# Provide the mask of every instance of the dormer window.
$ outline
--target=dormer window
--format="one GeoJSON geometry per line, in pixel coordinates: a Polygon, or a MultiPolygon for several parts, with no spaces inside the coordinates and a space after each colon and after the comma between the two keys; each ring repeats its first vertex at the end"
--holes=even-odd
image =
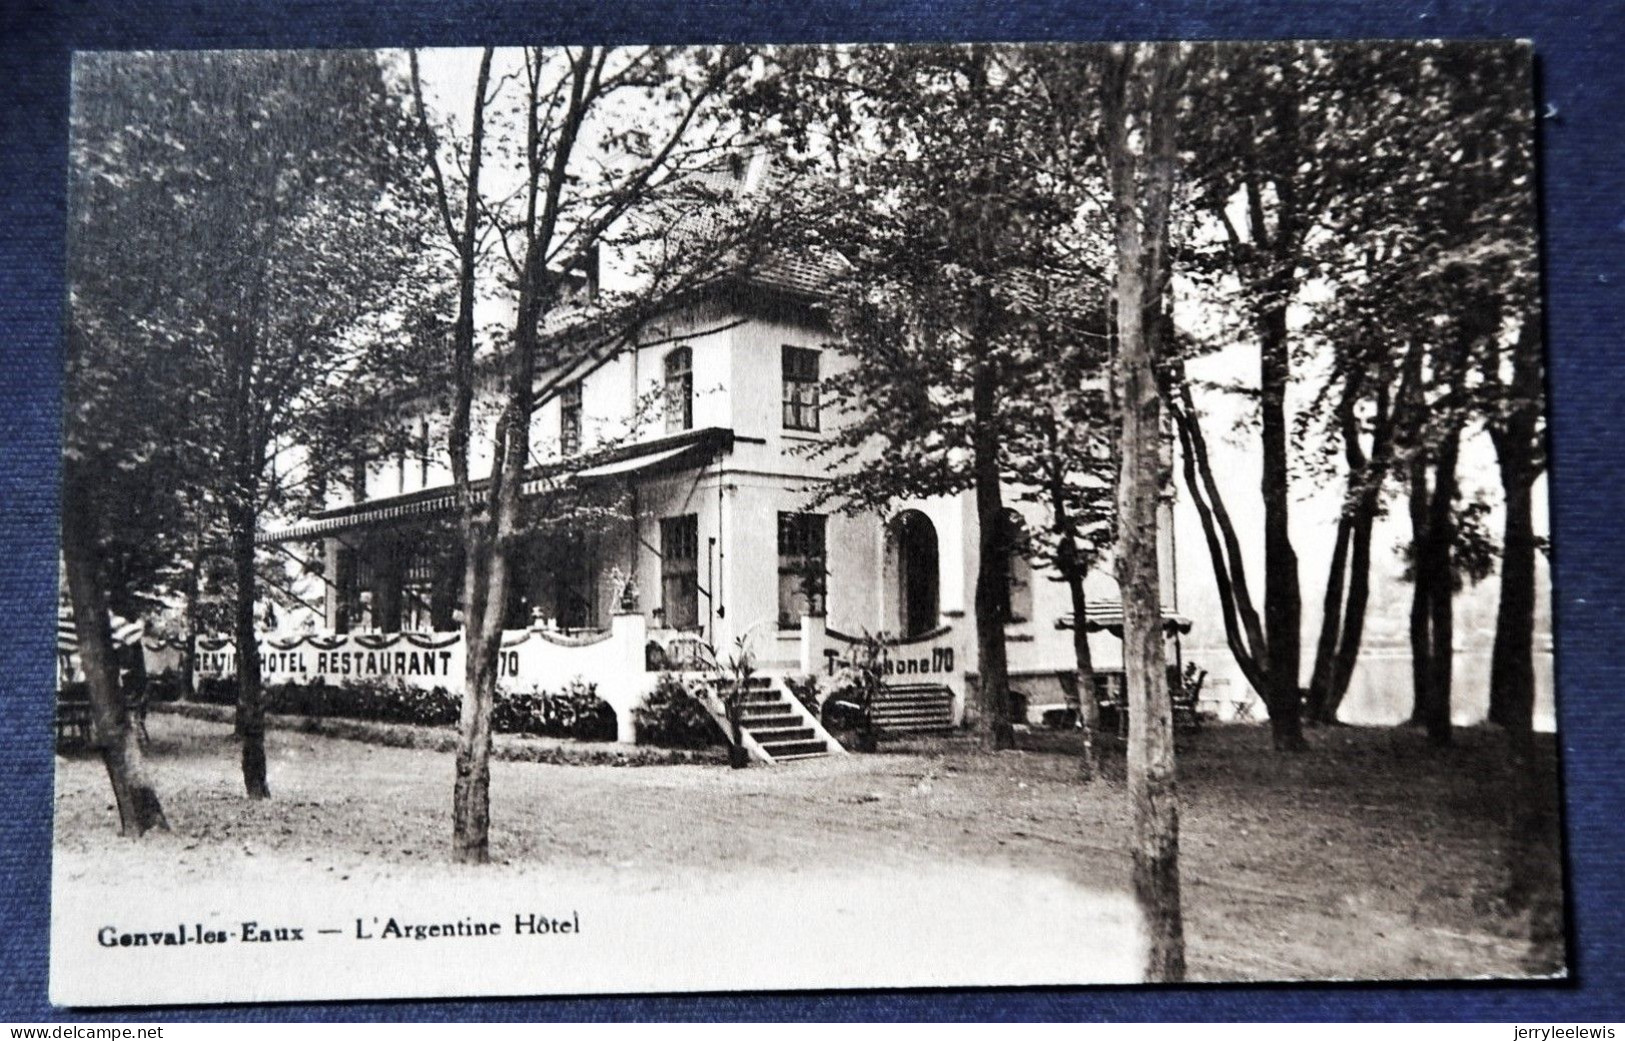
{"type": "Polygon", "coordinates": [[[580,453],[582,440],[582,382],[578,380],[565,386],[560,394],[560,451],[563,456],[572,456],[580,453]]]}
{"type": "Polygon", "coordinates": [[[819,384],[819,351],[785,345],[782,349],[783,400],[783,427],[787,430],[817,432],[819,428],[820,389],[819,384]]]}
{"type": "Polygon", "coordinates": [[[693,429],[693,387],[692,350],[687,347],[679,347],[667,354],[665,360],[665,402],[666,426],[668,433],[693,429]]]}

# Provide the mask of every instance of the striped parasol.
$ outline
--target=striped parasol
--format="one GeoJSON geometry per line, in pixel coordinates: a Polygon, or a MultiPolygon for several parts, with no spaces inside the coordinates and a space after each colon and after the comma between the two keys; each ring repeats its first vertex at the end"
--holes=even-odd
{"type": "MultiPolygon", "coordinates": [[[[60,606],[59,611],[57,650],[59,655],[72,655],[77,653],[78,641],[74,613],[70,606],[60,606]]],[[[145,631],[145,623],[139,620],[129,621],[113,615],[111,619],[113,645],[127,647],[141,641],[145,631]]]]}

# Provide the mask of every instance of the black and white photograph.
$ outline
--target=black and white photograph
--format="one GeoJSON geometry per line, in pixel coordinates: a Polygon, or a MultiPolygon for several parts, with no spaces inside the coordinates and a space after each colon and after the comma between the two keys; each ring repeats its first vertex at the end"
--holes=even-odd
{"type": "Polygon", "coordinates": [[[620,46],[76,52],[72,61],[56,692],[49,998],[77,1007],[434,997],[1324,981],[1563,980],[1570,976],[1555,697],[1533,47],[1524,41],[620,46]]]}

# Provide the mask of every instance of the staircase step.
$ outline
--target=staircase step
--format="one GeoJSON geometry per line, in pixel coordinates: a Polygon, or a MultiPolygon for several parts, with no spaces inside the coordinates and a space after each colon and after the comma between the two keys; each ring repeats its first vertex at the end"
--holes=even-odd
{"type": "Polygon", "coordinates": [[[814,730],[810,727],[784,727],[760,728],[753,726],[747,726],[753,736],[759,743],[766,744],[775,742],[794,741],[805,741],[814,739],[814,730]]]}
{"type": "Polygon", "coordinates": [[[775,762],[785,762],[815,758],[828,757],[829,753],[827,748],[822,751],[791,755],[782,755],[774,757],[775,762]]]}
{"type": "Polygon", "coordinates": [[[776,712],[792,712],[789,702],[781,698],[777,700],[760,700],[743,702],[740,706],[743,713],[748,714],[768,714],[776,712]]]}
{"type": "Polygon", "coordinates": [[[751,688],[746,690],[742,698],[742,703],[747,705],[761,703],[774,703],[782,701],[784,696],[781,692],[770,689],[757,689],[751,688]]]}
{"type": "Polygon", "coordinates": [[[771,729],[803,726],[803,720],[795,715],[785,713],[776,715],[744,717],[741,721],[742,725],[754,732],[761,729],[771,729]]]}
{"type": "Polygon", "coordinates": [[[818,754],[826,754],[828,750],[827,744],[823,739],[818,740],[763,743],[762,748],[769,756],[775,759],[794,756],[806,756],[818,754]]]}

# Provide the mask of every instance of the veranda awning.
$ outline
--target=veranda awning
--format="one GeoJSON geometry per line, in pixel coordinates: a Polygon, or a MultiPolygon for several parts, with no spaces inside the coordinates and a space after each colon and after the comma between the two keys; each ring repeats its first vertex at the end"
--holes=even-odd
{"type": "Polygon", "coordinates": [[[697,446],[687,445],[669,449],[649,455],[634,457],[583,469],[573,475],[574,480],[589,480],[649,471],[668,463],[675,463],[679,458],[696,454],[697,446]]]}
{"type": "MultiPolygon", "coordinates": [[[[1086,601],[1085,631],[1090,633],[1105,631],[1121,638],[1124,630],[1124,620],[1120,601],[1103,599],[1086,601]]],[[[1165,633],[1169,635],[1189,633],[1193,624],[1190,618],[1174,613],[1164,613],[1162,622],[1165,633]]],[[[1058,617],[1055,624],[1057,629],[1072,629],[1075,621],[1074,614],[1070,613],[1058,617]]]]}
{"type": "MultiPolygon", "coordinates": [[[[532,497],[563,485],[589,483],[614,477],[647,474],[699,465],[732,445],[733,431],[723,428],[704,428],[600,453],[594,464],[575,471],[567,468],[582,461],[534,468],[526,474],[521,493],[532,497]]],[[[369,501],[325,512],[285,527],[261,533],[255,541],[262,545],[320,537],[340,531],[414,518],[450,514],[456,509],[456,497],[450,489],[444,487],[369,501]]],[[[484,490],[487,481],[474,482],[475,491],[484,490]]]]}

